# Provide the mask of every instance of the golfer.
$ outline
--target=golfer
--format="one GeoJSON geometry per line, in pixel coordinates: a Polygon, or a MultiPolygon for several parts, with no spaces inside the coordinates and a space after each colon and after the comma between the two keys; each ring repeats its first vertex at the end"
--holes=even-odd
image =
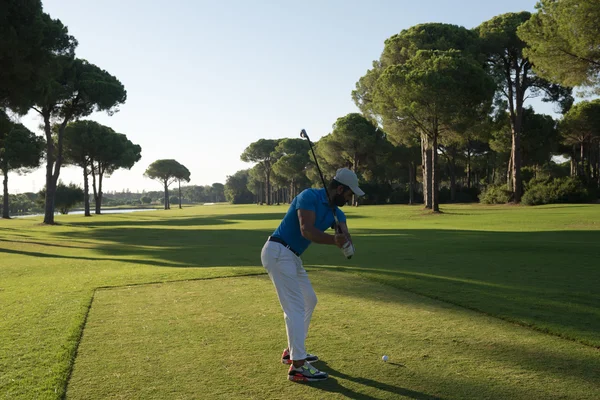
{"type": "Polygon", "coordinates": [[[342,248],[347,241],[352,241],[348,231],[345,214],[338,208],[350,201],[353,195],[363,196],[364,192],[359,188],[357,175],[346,167],[338,170],[327,189],[306,189],[295,197],[280,224],[262,248],[261,261],[275,287],[279,301],[284,313],[288,344],[282,355],[282,363],[291,364],[288,373],[288,380],[304,382],[326,380],[329,374],[320,371],[309,363],[318,360],[318,356],[306,353],[305,341],[313,311],[317,303],[317,298],[300,257],[312,242],[320,244],[333,245],[342,248]],[[333,203],[341,232],[331,235],[323,232],[335,224],[331,207],[333,203]]]}

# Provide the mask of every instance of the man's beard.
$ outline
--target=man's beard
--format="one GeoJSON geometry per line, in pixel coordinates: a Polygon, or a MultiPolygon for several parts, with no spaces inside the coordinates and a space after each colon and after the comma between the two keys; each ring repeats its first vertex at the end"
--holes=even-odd
{"type": "Polygon", "coordinates": [[[346,200],[344,195],[342,194],[336,194],[333,200],[334,200],[334,204],[339,207],[343,207],[346,203],[346,200]]]}

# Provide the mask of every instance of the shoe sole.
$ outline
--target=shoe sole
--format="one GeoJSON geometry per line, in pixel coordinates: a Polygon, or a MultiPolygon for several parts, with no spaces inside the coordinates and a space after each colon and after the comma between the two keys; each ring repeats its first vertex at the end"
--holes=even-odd
{"type": "Polygon", "coordinates": [[[288,375],[288,380],[296,382],[313,382],[324,381],[328,378],[327,377],[323,378],[309,378],[305,376],[302,376],[288,375]]]}

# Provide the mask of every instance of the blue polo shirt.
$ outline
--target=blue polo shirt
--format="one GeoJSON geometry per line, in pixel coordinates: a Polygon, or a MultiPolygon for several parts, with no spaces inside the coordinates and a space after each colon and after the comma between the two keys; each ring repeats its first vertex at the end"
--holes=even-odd
{"type": "MultiPolygon", "coordinates": [[[[314,189],[310,188],[303,191],[297,196],[293,200],[286,214],[282,220],[278,228],[273,232],[272,236],[278,237],[284,240],[297,253],[302,254],[312,242],[302,236],[297,211],[299,209],[309,210],[315,212],[315,227],[323,232],[332,227],[334,221],[333,214],[329,204],[325,189],[314,189]]],[[[339,222],[346,222],[346,215],[337,207],[335,207],[337,217],[339,222]]]]}

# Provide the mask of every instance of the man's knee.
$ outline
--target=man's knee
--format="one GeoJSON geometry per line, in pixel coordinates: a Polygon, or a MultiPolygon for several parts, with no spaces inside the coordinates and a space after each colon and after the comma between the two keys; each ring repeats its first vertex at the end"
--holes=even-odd
{"type": "Polygon", "coordinates": [[[318,300],[316,294],[313,292],[312,292],[307,296],[306,301],[306,306],[311,309],[314,309],[316,306],[318,302],[318,300]]]}

